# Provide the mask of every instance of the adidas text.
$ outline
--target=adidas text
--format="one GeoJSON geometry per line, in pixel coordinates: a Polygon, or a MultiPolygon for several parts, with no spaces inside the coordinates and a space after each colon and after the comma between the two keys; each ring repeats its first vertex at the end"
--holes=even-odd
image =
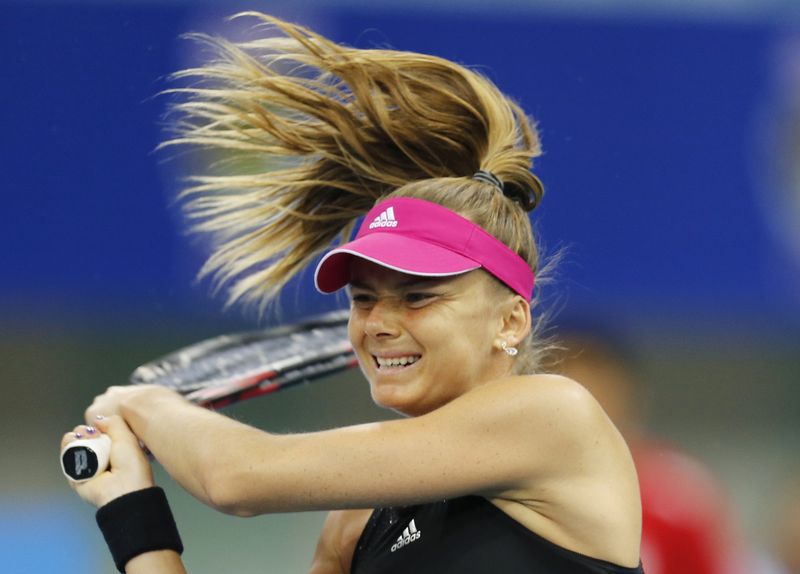
{"type": "Polygon", "coordinates": [[[369,228],[371,229],[385,227],[397,227],[397,221],[375,221],[369,224],[369,228]]]}

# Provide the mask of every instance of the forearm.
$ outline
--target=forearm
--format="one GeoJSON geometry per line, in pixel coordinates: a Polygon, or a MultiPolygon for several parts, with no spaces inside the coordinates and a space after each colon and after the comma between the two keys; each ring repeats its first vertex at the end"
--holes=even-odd
{"type": "Polygon", "coordinates": [[[247,463],[241,448],[257,434],[262,442],[268,435],[224,416],[193,405],[175,393],[153,389],[130,397],[120,406],[123,416],[134,432],[145,444],[159,462],[182,487],[206,504],[225,511],[225,501],[220,500],[218,493],[223,490],[226,472],[235,472],[236,465],[247,463]]]}
{"type": "Polygon", "coordinates": [[[187,572],[181,559],[177,552],[170,550],[162,550],[144,553],[128,561],[125,570],[125,574],[151,574],[155,572],[166,574],[186,574],[187,572]]]}
{"type": "MultiPolygon", "coordinates": [[[[209,506],[223,512],[240,516],[251,516],[264,513],[353,507],[351,499],[359,501],[354,505],[360,508],[366,507],[355,489],[337,486],[350,469],[344,453],[354,451],[361,433],[344,432],[349,437],[342,446],[337,441],[319,440],[329,433],[286,435],[273,435],[192,404],[173,392],[159,387],[148,387],[129,394],[119,404],[121,414],[136,435],[144,443],[167,472],[188,492],[209,506]]],[[[366,471],[369,465],[356,465],[366,471]]]]}

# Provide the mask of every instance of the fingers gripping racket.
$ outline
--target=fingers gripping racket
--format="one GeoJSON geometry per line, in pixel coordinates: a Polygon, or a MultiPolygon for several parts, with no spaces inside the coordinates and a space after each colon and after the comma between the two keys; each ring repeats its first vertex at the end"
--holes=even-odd
{"type": "MultiPolygon", "coordinates": [[[[347,334],[347,321],[349,313],[345,310],[325,314],[297,324],[264,330],[224,335],[198,342],[138,367],[130,377],[130,384],[159,384],[177,391],[196,404],[213,409],[218,409],[240,401],[275,392],[300,384],[310,382],[356,366],[357,362],[347,334]]],[[[61,451],[61,461],[63,473],[72,481],[86,481],[107,467],[111,441],[106,435],[98,439],[78,440],[69,443],[61,451]]]]}

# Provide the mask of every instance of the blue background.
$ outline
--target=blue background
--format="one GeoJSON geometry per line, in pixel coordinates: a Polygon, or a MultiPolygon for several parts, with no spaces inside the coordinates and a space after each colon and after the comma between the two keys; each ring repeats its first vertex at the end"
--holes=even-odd
{"type": "MultiPolygon", "coordinates": [[[[481,68],[540,122],[545,151],[536,168],[547,185],[546,200],[533,215],[549,252],[568,247],[558,289],[575,305],[601,307],[635,317],[643,313],[711,314],[796,325],[799,307],[797,267],[766,228],[755,164],[757,116],[770,94],[769,64],[777,30],[765,23],[739,23],[597,20],[497,13],[490,18],[425,12],[370,13],[353,9],[322,9],[304,17],[336,39],[363,47],[382,45],[433,53],[481,68]]],[[[192,313],[210,309],[208,287],[191,283],[203,253],[183,236],[173,201],[181,160],[153,151],[161,138],[167,98],[155,95],[170,85],[164,77],[190,61],[190,44],[177,36],[200,23],[225,29],[221,12],[181,6],[33,6],[5,5],[0,47],[5,55],[4,76],[3,211],[0,239],[6,247],[0,298],[6,309],[64,305],[90,310],[113,308],[151,312],[180,309],[192,313]]]]}

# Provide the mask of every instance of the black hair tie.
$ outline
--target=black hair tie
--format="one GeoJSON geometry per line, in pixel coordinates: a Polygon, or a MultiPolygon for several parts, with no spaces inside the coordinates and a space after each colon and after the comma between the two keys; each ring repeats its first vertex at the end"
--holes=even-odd
{"type": "Polygon", "coordinates": [[[473,179],[487,183],[494,186],[502,192],[505,193],[505,188],[503,183],[497,176],[490,172],[486,170],[479,170],[473,175],[473,179]]]}
{"type": "MultiPolygon", "coordinates": [[[[527,190],[513,184],[505,185],[496,175],[489,171],[485,170],[479,170],[473,175],[473,179],[492,185],[502,192],[505,197],[517,203],[526,211],[532,211],[536,206],[536,201],[531,197],[531,193],[527,190]]],[[[534,175],[535,183],[539,188],[543,193],[543,187],[539,179],[534,175]]]]}

